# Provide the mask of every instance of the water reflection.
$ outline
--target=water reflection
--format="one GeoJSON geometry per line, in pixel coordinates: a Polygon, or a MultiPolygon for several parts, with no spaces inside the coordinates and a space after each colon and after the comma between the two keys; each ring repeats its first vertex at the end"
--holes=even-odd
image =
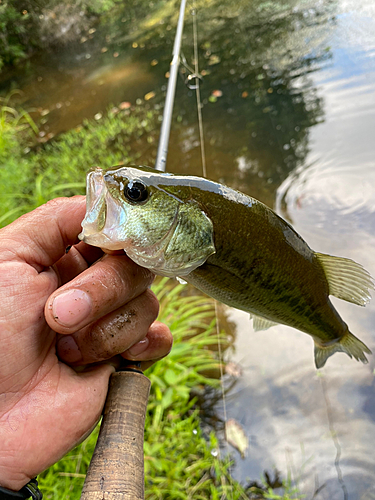
{"type": "MultiPolygon", "coordinates": [[[[329,48],[321,40],[321,33],[331,29],[334,18],[329,8],[316,6],[311,10],[311,5],[304,4],[303,8],[287,2],[274,8],[258,1],[252,3],[244,2],[215,4],[215,14],[208,8],[203,15],[200,45],[202,56],[201,68],[209,74],[202,86],[203,116],[205,124],[207,162],[210,177],[221,180],[270,203],[276,188],[289,172],[304,162],[308,149],[309,128],[323,119],[322,104],[309,74],[330,58],[329,48]],[[209,98],[218,90],[223,94],[212,103],[209,98]],[[306,38],[310,38],[310,44],[305,43],[306,38]]],[[[190,135],[191,148],[183,155],[179,145],[185,142],[186,125],[195,125],[195,113],[192,109],[194,96],[182,92],[176,108],[184,119],[178,131],[174,133],[170,167],[172,171],[180,169],[200,173],[199,148],[193,146],[198,137],[197,131],[190,135]]]]}

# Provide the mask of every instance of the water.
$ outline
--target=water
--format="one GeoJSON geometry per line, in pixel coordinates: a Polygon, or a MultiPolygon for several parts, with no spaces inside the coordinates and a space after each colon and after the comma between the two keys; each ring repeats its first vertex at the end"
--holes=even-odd
{"type": "MultiPolygon", "coordinates": [[[[372,0],[303,1],[269,2],[228,1],[211,2],[198,10],[198,34],[200,42],[200,66],[206,73],[202,87],[203,115],[207,159],[208,177],[224,182],[263,201],[287,218],[314,250],[352,258],[360,262],[375,276],[375,141],[375,7],[372,0]]],[[[243,367],[243,373],[228,395],[228,418],[236,418],[243,426],[251,444],[245,460],[232,449],[235,459],[234,476],[241,481],[258,479],[264,470],[279,469],[284,477],[288,472],[306,498],[322,499],[375,499],[374,469],[375,411],[374,355],[366,366],[349,359],[345,354],[335,354],[318,374],[314,367],[312,341],[310,337],[288,327],[276,326],[264,332],[254,333],[247,314],[230,309],[228,318],[236,324],[236,344],[232,359],[243,367]]],[[[52,135],[78,125],[84,117],[92,118],[111,104],[136,101],[152,90],[157,95],[150,103],[162,104],[174,33],[172,27],[178,13],[168,14],[164,23],[156,22],[157,17],[152,10],[146,17],[133,20],[131,38],[121,35],[121,20],[110,30],[111,42],[104,28],[87,41],[61,53],[55,61],[47,57],[35,59],[27,74],[7,74],[3,89],[16,85],[24,91],[23,106],[39,108],[44,120],[42,132],[52,135]]],[[[178,87],[167,170],[179,173],[201,174],[200,155],[194,93],[186,88],[181,77],[178,87]]],[[[375,352],[375,301],[364,309],[335,299],[334,303],[351,330],[375,352]]],[[[187,16],[183,49],[189,63],[193,52],[191,19],[187,16]]],[[[152,163],[157,153],[145,141],[144,150],[140,142],[140,163],[152,163]]]]}
{"type": "MultiPolygon", "coordinates": [[[[289,471],[302,492],[309,498],[330,499],[369,499],[375,496],[375,459],[373,445],[375,435],[374,360],[371,356],[367,366],[357,365],[342,354],[333,356],[318,375],[312,365],[312,340],[289,328],[275,327],[266,332],[254,333],[245,314],[233,311],[230,318],[237,323],[238,337],[234,359],[245,368],[245,374],[236,386],[236,392],[230,397],[229,416],[237,418],[247,429],[250,440],[250,449],[246,460],[236,460],[236,478],[253,477],[274,466],[289,471]]],[[[337,7],[336,26],[326,34],[331,53],[330,61],[311,76],[322,101],[325,120],[310,129],[309,150],[302,165],[294,169],[277,188],[275,206],[280,213],[289,220],[314,249],[335,255],[343,255],[359,261],[374,275],[375,263],[373,248],[375,241],[375,172],[374,153],[375,111],[375,79],[374,48],[375,10],[372,3],[363,1],[361,6],[350,2],[340,2],[337,7]]],[[[364,310],[334,299],[335,306],[353,330],[373,349],[374,342],[375,307],[372,303],[364,310]]]]}

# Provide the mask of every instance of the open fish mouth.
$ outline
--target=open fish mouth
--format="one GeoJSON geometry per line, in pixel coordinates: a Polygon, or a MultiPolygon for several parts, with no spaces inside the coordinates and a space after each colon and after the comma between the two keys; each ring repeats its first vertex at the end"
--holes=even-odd
{"type": "Polygon", "coordinates": [[[124,224],[126,221],[126,212],[122,206],[114,200],[108,191],[104,181],[103,169],[97,168],[88,174],[87,181],[86,215],[82,222],[82,232],[77,236],[82,240],[88,244],[110,250],[118,250],[124,248],[124,241],[120,241],[118,231],[119,224],[124,224]]]}
{"type": "MultiPolygon", "coordinates": [[[[110,250],[116,250],[123,249],[132,259],[134,257],[132,249],[133,243],[125,234],[122,234],[121,228],[125,227],[127,220],[126,208],[123,208],[123,204],[115,200],[109,191],[106,185],[104,173],[102,169],[98,168],[94,171],[89,173],[87,177],[87,190],[86,213],[84,220],[82,222],[82,231],[78,237],[88,244],[110,250]]],[[[167,232],[160,240],[153,244],[141,248],[137,247],[137,255],[134,259],[141,265],[149,265],[151,259],[155,265],[164,261],[163,252],[168,245],[172,237],[177,224],[178,209],[177,210],[172,224],[167,232]]]]}

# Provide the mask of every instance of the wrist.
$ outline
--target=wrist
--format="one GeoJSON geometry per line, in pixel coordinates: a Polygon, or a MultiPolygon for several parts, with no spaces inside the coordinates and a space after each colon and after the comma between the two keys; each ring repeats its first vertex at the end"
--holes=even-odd
{"type": "MultiPolygon", "coordinates": [[[[23,488],[30,480],[30,478],[21,473],[17,474],[13,474],[4,469],[0,467],[0,487],[2,487],[16,492],[23,488]]],[[[1,499],[1,494],[0,497],[1,499]]]]}
{"type": "Polygon", "coordinates": [[[1,500],[26,500],[31,498],[33,500],[42,500],[43,496],[41,492],[38,487],[38,482],[36,478],[35,478],[30,481],[18,491],[13,490],[0,486],[0,496],[1,500]]]}

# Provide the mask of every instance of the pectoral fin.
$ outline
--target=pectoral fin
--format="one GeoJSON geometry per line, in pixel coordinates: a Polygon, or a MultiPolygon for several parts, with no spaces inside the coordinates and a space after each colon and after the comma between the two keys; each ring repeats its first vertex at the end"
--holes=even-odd
{"type": "Polygon", "coordinates": [[[323,267],[329,286],[329,294],[352,303],[363,306],[367,304],[371,298],[369,290],[374,290],[374,282],[370,274],[359,264],[350,259],[336,257],[324,254],[316,253],[315,255],[323,267]]]}

